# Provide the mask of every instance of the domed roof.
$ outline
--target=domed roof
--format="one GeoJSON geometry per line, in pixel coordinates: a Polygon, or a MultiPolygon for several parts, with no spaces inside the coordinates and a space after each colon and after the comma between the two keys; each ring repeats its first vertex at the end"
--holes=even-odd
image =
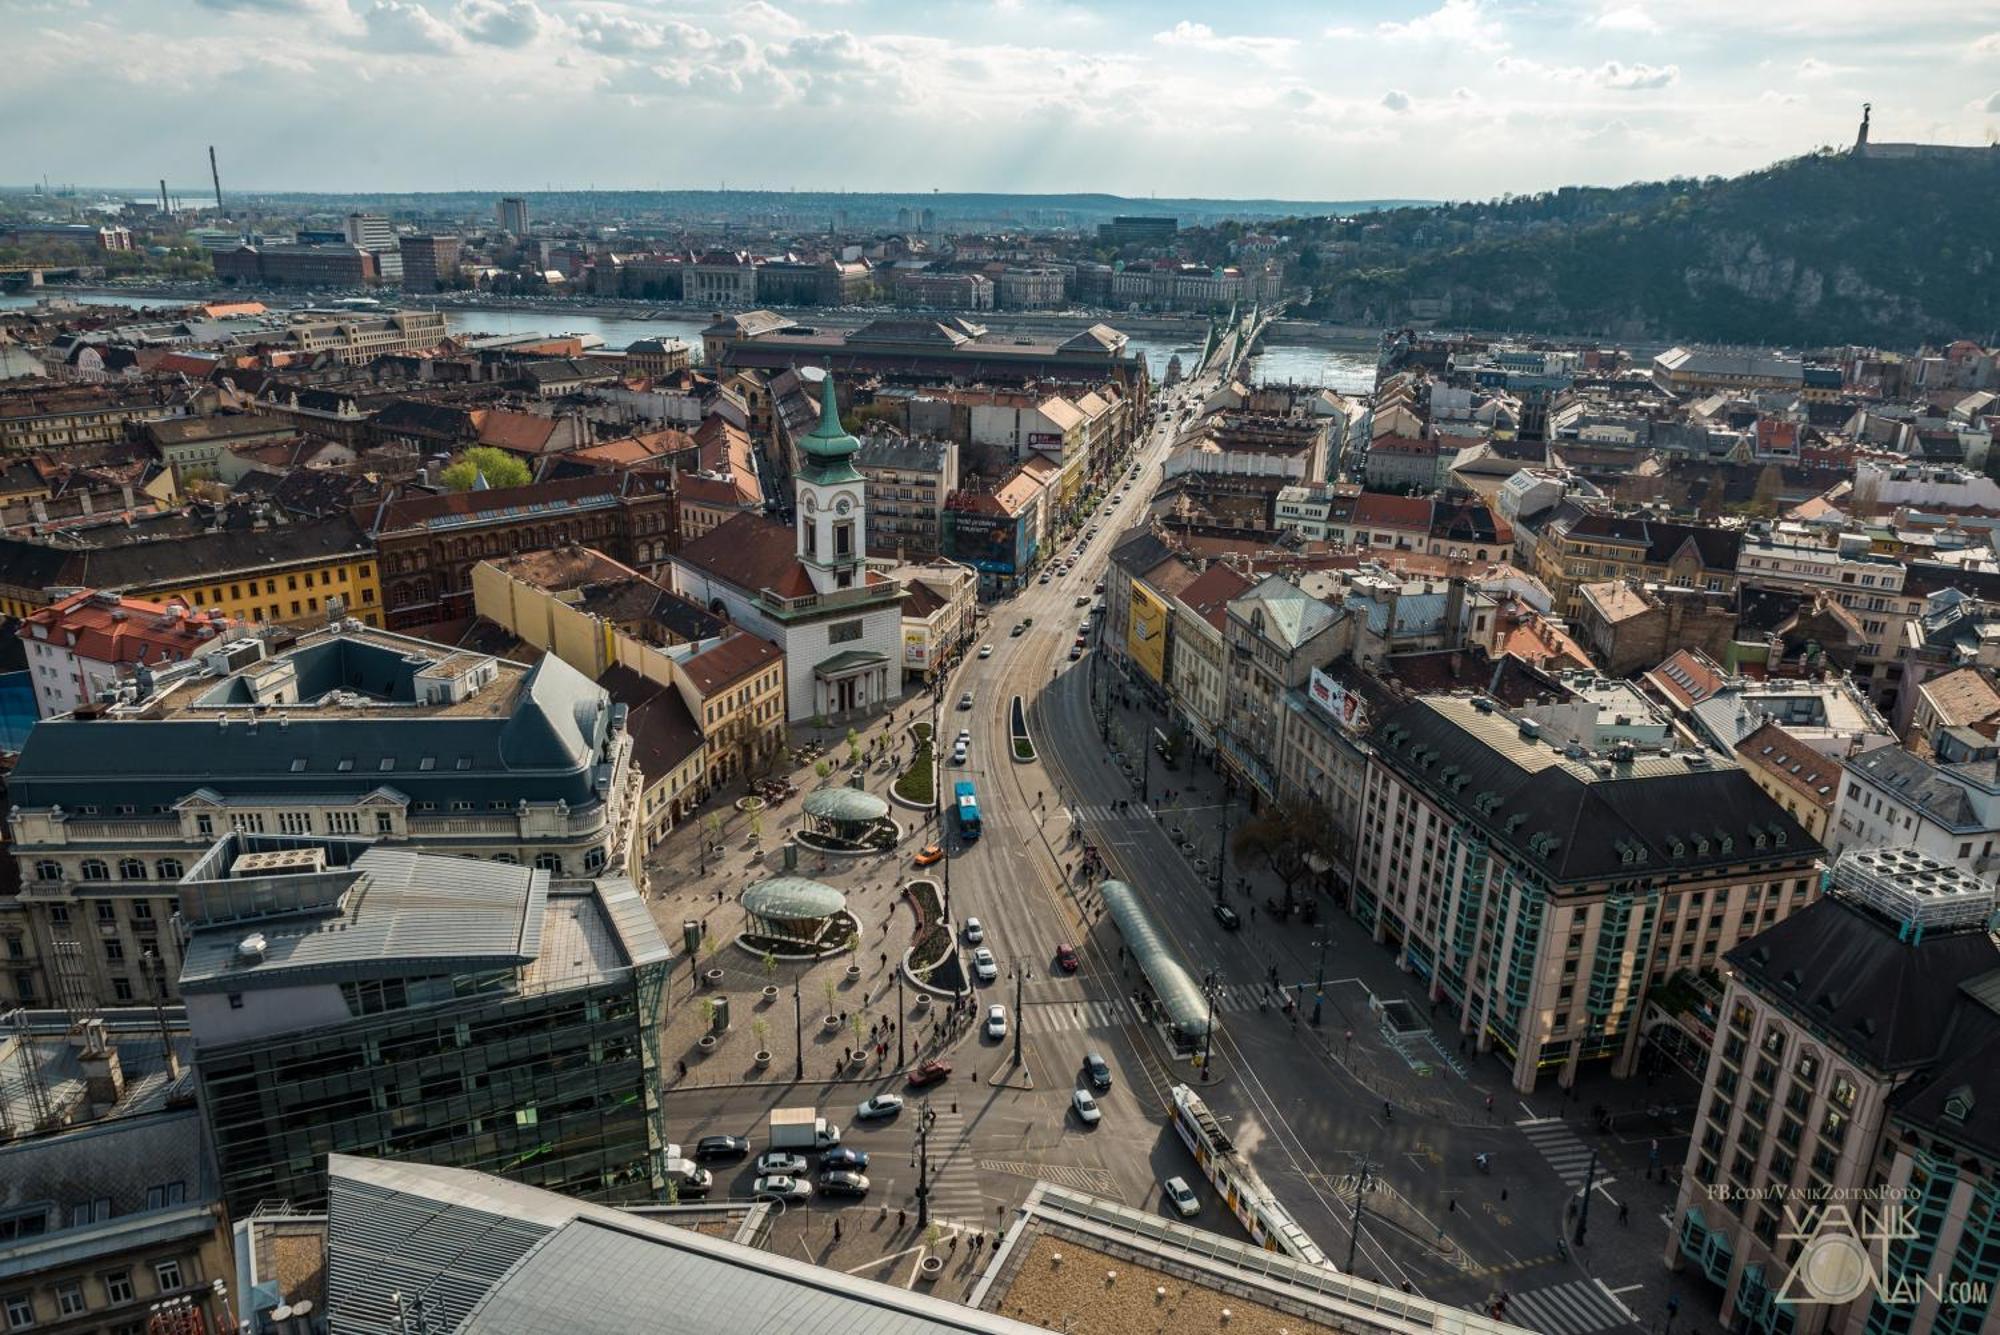
{"type": "Polygon", "coordinates": [[[840,786],[820,789],[808,794],[803,800],[802,809],[808,815],[819,819],[846,822],[862,822],[878,819],[888,814],[888,803],[881,797],[856,788],[840,786]]]}
{"type": "Polygon", "coordinates": [[[755,884],[743,892],[741,903],[747,912],[768,919],[799,920],[828,918],[845,908],[845,898],[842,892],[826,884],[802,876],[777,876],[755,884]]]}

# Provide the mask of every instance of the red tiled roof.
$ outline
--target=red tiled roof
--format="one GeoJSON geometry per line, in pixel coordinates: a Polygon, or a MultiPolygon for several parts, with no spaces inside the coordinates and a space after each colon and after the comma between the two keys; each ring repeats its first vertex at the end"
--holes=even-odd
{"type": "Polygon", "coordinates": [[[1656,667],[1644,674],[1645,680],[1682,710],[1686,709],[1712,696],[1725,684],[1726,678],[1717,664],[1705,654],[1697,650],[1683,649],[1676,652],[1656,667]]]}
{"type": "Polygon", "coordinates": [[[1353,519],[1357,523],[1420,531],[1428,534],[1432,518],[1432,503],[1429,498],[1401,496],[1371,492],[1365,492],[1355,499],[1353,519]]]}
{"type": "Polygon", "coordinates": [[[1218,630],[1225,628],[1227,603],[1255,586],[1252,582],[1227,565],[1218,561],[1178,592],[1177,598],[1218,630]]]}
{"type": "Polygon", "coordinates": [[[389,504],[376,531],[391,532],[420,526],[446,516],[470,516],[538,504],[572,502],[608,495],[620,495],[624,478],[613,473],[560,479],[514,487],[408,497],[389,504]]]}
{"type": "Polygon", "coordinates": [[[180,604],[169,604],[130,598],[109,599],[83,591],[25,617],[19,633],[22,639],[68,646],[80,657],[103,663],[185,661],[199,649],[243,627],[244,623],[209,614],[196,614],[180,604]],[[35,637],[34,627],[46,627],[46,637],[35,637]]]}
{"type": "Polygon", "coordinates": [[[767,667],[782,658],[782,652],[776,645],[746,631],[737,631],[712,648],[690,657],[681,665],[689,680],[704,697],[735,684],[767,667]]]}
{"type": "Polygon", "coordinates": [[[541,453],[560,449],[556,419],[531,414],[495,409],[485,412],[478,428],[478,440],[480,444],[516,452],[541,453]]]}
{"type": "Polygon", "coordinates": [[[1842,769],[1840,762],[1816,751],[1793,736],[1776,723],[1767,721],[1736,744],[1735,752],[1745,765],[1771,774],[1781,783],[1820,809],[1830,810],[1839,791],[1842,769]]]}
{"type": "Polygon", "coordinates": [[[682,547],[673,560],[692,567],[750,594],[767,587],[788,598],[813,593],[812,582],[796,556],[795,537],[790,526],[756,513],[738,513],[682,547]]]}

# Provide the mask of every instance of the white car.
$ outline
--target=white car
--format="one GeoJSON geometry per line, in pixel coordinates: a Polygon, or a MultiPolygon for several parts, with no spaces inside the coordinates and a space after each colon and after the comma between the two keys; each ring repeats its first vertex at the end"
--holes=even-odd
{"type": "Polygon", "coordinates": [[[787,1175],[769,1175],[756,1178],[753,1187],[753,1194],[756,1198],[789,1201],[801,1201],[810,1197],[812,1188],[808,1181],[787,1175]]]}
{"type": "Polygon", "coordinates": [[[892,1093],[882,1093],[870,1097],[858,1106],[856,1114],[857,1120],[873,1120],[888,1117],[900,1112],[904,1106],[903,1096],[892,1093]]]}
{"type": "Polygon", "coordinates": [[[802,1177],[809,1169],[808,1161],[802,1156],[780,1151],[772,1151],[760,1156],[753,1165],[758,1176],[802,1177]]]}
{"type": "Polygon", "coordinates": [[[1087,1125],[1097,1125],[1101,1119],[1101,1112],[1094,1097],[1088,1090],[1078,1088],[1073,1091],[1072,1105],[1080,1121],[1087,1125]]]}
{"type": "Polygon", "coordinates": [[[975,975],[979,981],[988,983],[996,981],[998,977],[997,963],[989,948],[980,945],[973,953],[973,966],[975,975]]]}
{"type": "Polygon", "coordinates": [[[963,766],[966,762],[968,757],[968,747],[965,741],[955,743],[952,754],[952,764],[963,766]]]}
{"type": "Polygon", "coordinates": [[[971,739],[971,734],[969,729],[961,729],[955,739],[955,745],[969,746],[971,739]]]}
{"type": "Polygon", "coordinates": [[[983,925],[977,917],[967,917],[964,922],[963,928],[964,938],[967,943],[978,945],[984,941],[983,925]]]}
{"type": "Polygon", "coordinates": [[[989,658],[992,654],[994,650],[994,646],[990,642],[982,645],[978,653],[978,657],[982,659],[989,658]]]}
{"type": "Polygon", "coordinates": [[[996,1039],[1004,1039],[1008,1032],[1008,1023],[1005,1005],[995,1004],[989,1007],[984,1026],[985,1032],[988,1037],[996,1039]]]}
{"type": "Polygon", "coordinates": [[[1199,1213],[1201,1203],[1184,1178],[1176,1176],[1168,1179],[1163,1184],[1163,1196],[1182,1218],[1192,1217],[1199,1213]]]}

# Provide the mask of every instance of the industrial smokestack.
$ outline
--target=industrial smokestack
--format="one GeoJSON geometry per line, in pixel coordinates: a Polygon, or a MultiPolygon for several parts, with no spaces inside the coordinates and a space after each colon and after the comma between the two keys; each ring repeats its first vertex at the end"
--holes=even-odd
{"type": "Polygon", "coordinates": [[[165,179],[161,178],[159,182],[159,190],[160,208],[163,215],[169,212],[168,195],[165,179]]]}
{"type": "Polygon", "coordinates": [[[209,146],[208,152],[210,158],[212,179],[214,187],[216,206],[219,215],[223,214],[223,204],[219,178],[219,171],[216,164],[216,155],[214,146],[209,146]]]}

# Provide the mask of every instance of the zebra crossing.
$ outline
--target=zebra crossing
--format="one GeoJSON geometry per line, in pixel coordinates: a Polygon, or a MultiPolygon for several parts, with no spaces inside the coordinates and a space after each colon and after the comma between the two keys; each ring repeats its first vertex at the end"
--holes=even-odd
{"type": "MultiPolygon", "coordinates": [[[[1591,1152],[1560,1118],[1539,1119],[1519,1119],[1516,1124],[1562,1181],[1571,1188],[1582,1187],[1589,1172],[1591,1152]]],[[[1600,1183],[1609,1180],[1600,1176],[1600,1183]]]]}
{"type": "MultiPolygon", "coordinates": [[[[1026,1034],[1067,1032],[1119,1027],[1133,1022],[1138,1018],[1129,999],[1121,998],[1112,1000],[1087,999],[1032,1001],[1024,1007],[1019,1020],[1026,1034]]],[[[1269,1005],[1269,992],[1259,986],[1247,984],[1224,985],[1217,990],[1216,1009],[1219,1014],[1239,1013],[1256,1008],[1261,996],[1269,1005]]]]}
{"type": "Polygon", "coordinates": [[[1589,1335],[1593,1332],[1635,1324],[1634,1316],[1598,1279],[1573,1281],[1512,1294],[1505,1309],[1505,1321],[1547,1335],[1589,1335]]]}
{"type": "Polygon", "coordinates": [[[988,1209],[980,1185],[980,1177],[967,1134],[966,1115],[950,1110],[950,1104],[932,1103],[935,1119],[930,1133],[929,1190],[930,1209],[933,1216],[979,1226],[983,1221],[988,1209]]]}

